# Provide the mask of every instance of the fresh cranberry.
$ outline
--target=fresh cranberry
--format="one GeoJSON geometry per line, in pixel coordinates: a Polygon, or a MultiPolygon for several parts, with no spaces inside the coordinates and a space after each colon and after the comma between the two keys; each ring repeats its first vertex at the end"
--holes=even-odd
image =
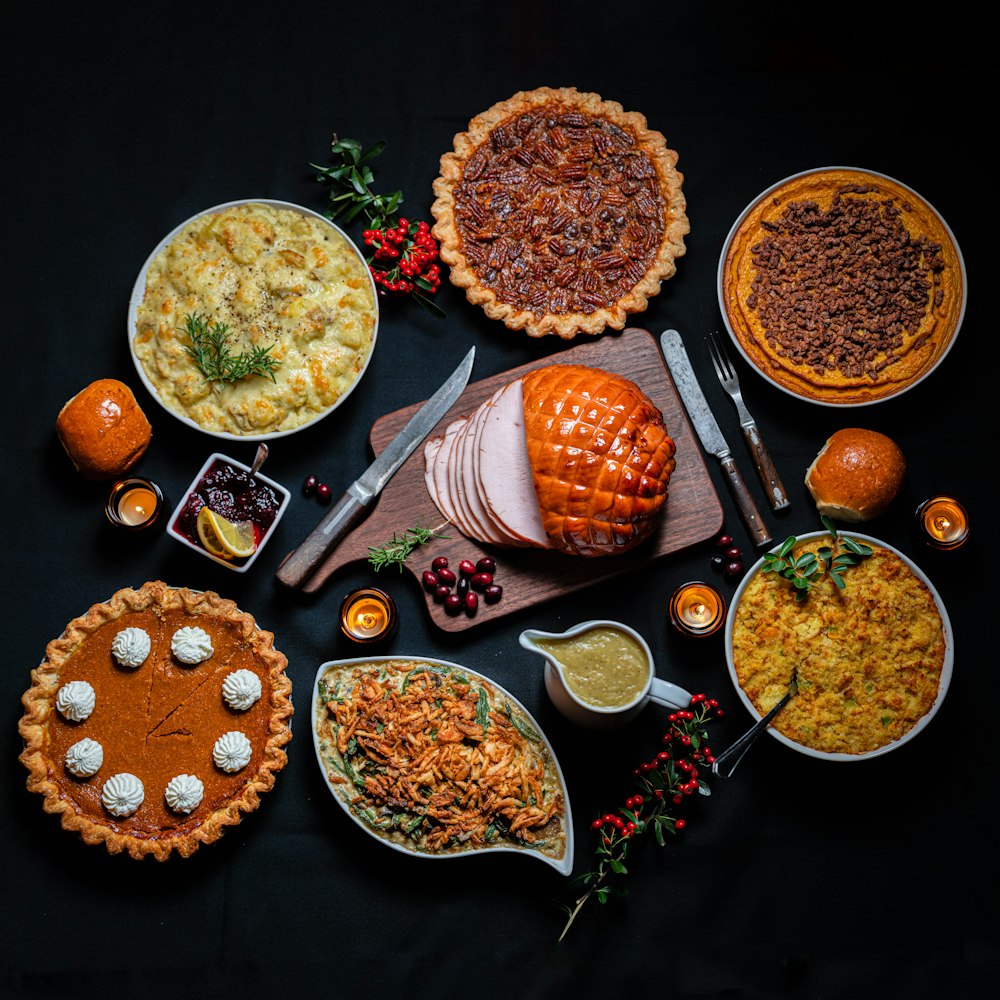
{"type": "Polygon", "coordinates": [[[494,573],[496,569],[496,561],[491,557],[486,556],[479,559],[476,565],[476,571],[484,573],[494,573]]]}
{"type": "Polygon", "coordinates": [[[431,569],[436,572],[447,568],[449,564],[448,558],[444,556],[439,556],[434,559],[431,564],[431,569]]]}
{"type": "Polygon", "coordinates": [[[313,494],[315,492],[318,485],[318,478],[314,475],[309,475],[305,478],[302,489],[304,494],[308,496],[313,494]]]}
{"type": "Polygon", "coordinates": [[[462,598],[456,594],[451,593],[447,597],[444,602],[445,611],[450,615],[456,615],[462,610],[464,603],[462,598]]]}
{"type": "Polygon", "coordinates": [[[454,572],[446,567],[437,571],[438,578],[441,583],[450,586],[454,585],[456,581],[456,576],[454,572]]]}
{"type": "Polygon", "coordinates": [[[429,592],[434,592],[439,585],[439,580],[437,575],[431,571],[425,571],[422,575],[422,582],[425,589],[429,592]]]}
{"type": "Polygon", "coordinates": [[[735,561],[741,559],[742,555],[742,551],[739,547],[733,546],[726,549],[723,554],[724,558],[729,561],[735,561]]]}
{"type": "Polygon", "coordinates": [[[486,588],[493,583],[493,577],[491,573],[487,572],[477,572],[470,577],[470,582],[473,589],[480,592],[485,592],[486,588]]]}
{"type": "Polygon", "coordinates": [[[319,500],[325,503],[329,502],[332,496],[332,489],[327,483],[319,483],[316,488],[316,493],[319,500]]]}
{"type": "Polygon", "coordinates": [[[733,539],[729,534],[724,534],[719,536],[716,542],[717,547],[724,549],[731,547],[733,544],[733,539]]]}
{"type": "Polygon", "coordinates": [[[476,571],[476,565],[466,558],[459,563],[459,570],[462,575],[471,577],[476,571]]]}
{"type": "Polygon", "coordinates": [[[738,559],[727,562],[724,569],[725,576],[731,579],[742,575],[744,571],[743,563],[738,559]]]}
{"type": "Polygon", "coordinates": [[[440,584],[434,589],[434,599],[436,603],[443,603],[451,593],[450,587],[440,584]]]}
{"type": "Polygon", "coordinates": [[[464,601],[465,610],[470,616],[475,614],[478,608],[478,595],[474,592],[471,591],[465,594],[464,601]]]}
{"type": "Polygon", "coordinates": [[[493,583],[486,587],[484,594],[484,599],[487,604],[495,604],[499,602],[502,596],[503,590],[501,585],[493,583]]]}

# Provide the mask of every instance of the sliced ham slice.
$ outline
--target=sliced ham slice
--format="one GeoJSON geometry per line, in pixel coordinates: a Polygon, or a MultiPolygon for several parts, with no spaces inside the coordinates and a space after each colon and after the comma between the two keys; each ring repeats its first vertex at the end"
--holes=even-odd
{"type": "Polygon", "coordinates": [[[536,496],[526,440],[521,379],[508,384],[492,406],[487,410],[479,442],[479,481],[486,507],[506,533],[524,544],[548,548],[550,543],[543,526],[536,496]]]}

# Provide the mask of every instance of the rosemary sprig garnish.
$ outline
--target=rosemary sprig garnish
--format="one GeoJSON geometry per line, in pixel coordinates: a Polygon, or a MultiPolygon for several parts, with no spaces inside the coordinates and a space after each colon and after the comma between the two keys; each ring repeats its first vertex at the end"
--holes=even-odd
{"type": "Polygon", "coordinates": [[[402,572],[403,565],[408,557],[417,546],[427,543],[434,538],[447,538],[447,536],[439,533],[438,529],[417,526],[406,530],[401,534],[393,533],[392,538],[380,547],[370,547],[368,560],[375,571],[394,565],[402,572]]]}
{"type": "Polygon", "coordinates": [[[209,322],[199,314],[188,314],[185,318],[185,328],[191,343],[184,348],[208,382],[234,383],[254,374],[267,377],[276,382],[275,373],[282,362],[270,354],[273,344],[265,348],[254,346],[251,351],[234,355],[231,351],[228,338],[229,326],[213,321],[209,322]]]}
{"type": "Polygon", "coordinates": [[[803,602],[814,584],[823,573],[827,574],[838,589],[843,590],[846,586],[843,576],[844,570],[873,554],[872,547],[849,537],[840,537],[837,528],[829,517],[823,515],[821,519],[833,542],[832,546],[822,545],[815,551],[792,555],[792,551],[797,542],[796,536],[789,536],[776,552],[765,555],[761,572],[773,572],[791,582],[796,591],[796,601],[803,602]]]}

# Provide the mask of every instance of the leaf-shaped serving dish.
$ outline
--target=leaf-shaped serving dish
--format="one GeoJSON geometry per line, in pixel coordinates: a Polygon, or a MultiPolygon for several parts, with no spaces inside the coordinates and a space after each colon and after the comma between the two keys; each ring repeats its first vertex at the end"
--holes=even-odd
{"type": "Polygon", "coordinates": [[[495,682],[459,664],[427,657],[383,656],[330,661],[320,665],[313,688],[312,711],[314,744],[318,763],[337,802],[360,827],[395,850],[420,857],[449,858],[487,852],[511,851],[536,857],[568,876],[573,864],[573,825],[565,782],[554,751],[532,716],[516,698],[495,682]]]}

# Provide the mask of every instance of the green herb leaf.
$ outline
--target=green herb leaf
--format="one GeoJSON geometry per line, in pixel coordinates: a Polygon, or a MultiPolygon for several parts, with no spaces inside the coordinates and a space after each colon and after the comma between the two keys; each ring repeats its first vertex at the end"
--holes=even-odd
{"type": "Polygon", "coordinates": [[[233,355],[229,345],[229,326],[214,321],[208,322],[200,314],[188,314],[185,318],[185,329],[190,341],[185,350],[208,382],[234,383],[252,375],[265,376],[276,382],[275,373],[283,363],[269,354],[275,344],[263,348],[254,345],[250,351],[233,355]]]}
{"type": "Polygon", "coordinates": [[[448,538],[434,529],[419,526],[405,530],[400,536],[394,532],[391,540],[380,547],[369,547],[369,562],[376,571],[395,565],[401,573],[406,559],[417,546],[427,543],[434,538],[448,538]]]}

